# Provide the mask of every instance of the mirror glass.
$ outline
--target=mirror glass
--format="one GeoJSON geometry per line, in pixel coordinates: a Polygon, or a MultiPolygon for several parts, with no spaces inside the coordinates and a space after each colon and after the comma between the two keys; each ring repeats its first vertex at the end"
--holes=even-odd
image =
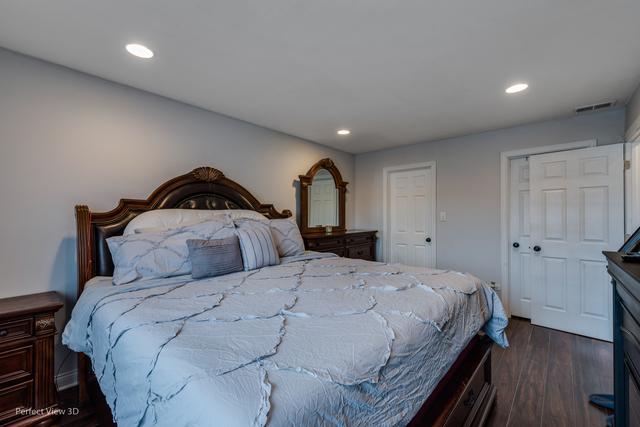
{"type": "Polygon", "coordinates": [[[325,169],[320,169],[314,176],[311,184],[308,188],[308,203],[309,227],[339,226],[338,201],[338,192],[333,177],[329,171],[325,169]]]}

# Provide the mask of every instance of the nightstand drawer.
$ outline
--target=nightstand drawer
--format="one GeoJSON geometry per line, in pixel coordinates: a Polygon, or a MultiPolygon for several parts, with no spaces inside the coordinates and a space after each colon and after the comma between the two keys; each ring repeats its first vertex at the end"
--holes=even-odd
{"type": "Polygon", "coordinates": [[[22,319],[0,322],[0,343],[16,339],[32,337],[33,328],[32,324],[32,317],[22,319]]]}
{"type": "Polygon", "coordinates": [[[0,388],[0,424],[11,419],[21,417],[16,413],[21,409],[33,408],[33,381],[28,381],[16,385],[4,388],[0,388]]]}
{"type": "Polygon", "coordinates": [[[31,377],[33,370],[33,345],[30,344],[7,350],[0,351],[0,385],[4,384],[8,382],[20,379],[28,379],[31,377]]]}

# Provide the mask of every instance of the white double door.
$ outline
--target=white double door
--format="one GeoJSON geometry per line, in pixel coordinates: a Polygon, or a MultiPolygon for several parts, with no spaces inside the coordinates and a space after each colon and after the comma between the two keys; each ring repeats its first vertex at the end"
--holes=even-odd
{"type": "Polygon", "coordinates": [[[618,249],[623,244],[624,234],[623,144],[612,145],[531,156],[527,159],[511,160],[510,289],[511,314],[529,318],[534,324],[610,341],[612,337],[612,305],[610,281],[602,251],[618,249]]]}

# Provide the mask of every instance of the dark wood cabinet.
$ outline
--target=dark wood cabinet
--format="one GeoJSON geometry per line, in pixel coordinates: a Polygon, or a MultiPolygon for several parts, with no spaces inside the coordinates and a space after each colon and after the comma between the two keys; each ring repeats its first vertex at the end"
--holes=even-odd
{"type": "Polygon", "coordinates": [[[622,261],[623,252],[604,252],[608,262],[608,271],[612,278],[613,290],[614,366],[615,426],[635,426],[640,425],[640,304],[640,264],[622,261]]]}
{"type": "Polygon", "coordinates": [[[43,293],[11,298],[0,299],[0,426],[11,425],[50,425],[55,421],[56,415],[54,410],[57,405],[57,395],[54,380],[54,359],[55,313],[63,304],[61,297],[55,292],[43,293]]]}
{"type": "Polygon", "coordinates": [[[304,234],[303,237],[306,249],[321,252],[330,252],[342,257],[369,260],[375,260],[376,256],[376,230],[348,230],[343,232],[304,234]]]}

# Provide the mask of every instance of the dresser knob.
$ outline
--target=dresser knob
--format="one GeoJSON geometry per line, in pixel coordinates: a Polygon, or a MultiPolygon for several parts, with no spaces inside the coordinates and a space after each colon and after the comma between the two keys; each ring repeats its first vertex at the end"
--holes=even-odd
{"type": "Polygon", "coordinates": [[[0,337],[4,337],[4,336],[8,335],[8,331],[6,330],[0,330],[0,337]]]}

